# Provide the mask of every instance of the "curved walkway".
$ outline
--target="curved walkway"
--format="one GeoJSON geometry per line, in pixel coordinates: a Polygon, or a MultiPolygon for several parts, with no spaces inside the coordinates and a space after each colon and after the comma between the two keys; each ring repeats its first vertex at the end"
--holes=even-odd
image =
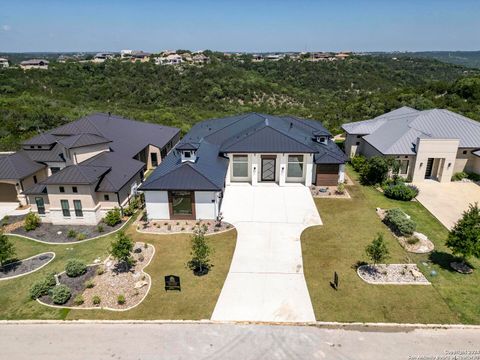
{"type": "Polygon", "coordinates": [[[300,237],[304,229],[310,226],[321,224],[321,220],[308,188],[300,185],[280,187],[274,184],[253,186],[236,184],[227,186],[223,200],[222,209],[225,221],[233,224],[238,229],[237,243],[230,270],[213,313],[212,320],[231,321],[305,322],[314,322],[315,317],[304,275],[300,237]]]}

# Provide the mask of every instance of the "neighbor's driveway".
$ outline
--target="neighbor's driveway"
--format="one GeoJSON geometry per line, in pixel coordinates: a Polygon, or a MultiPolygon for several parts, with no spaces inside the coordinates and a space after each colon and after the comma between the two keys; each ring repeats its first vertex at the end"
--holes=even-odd
{"type": "Polygon", "coordinates": [[[0,202],[0,220],[4,218],[4,216],[12,214],[19,205],[17,204],[19,203],[11,202],[0,202]]]}
{"type": "Polygon", "coordinates": [[[212,320],[293,322],[303,322],[316,321],[304,276],[300,236],[303,230],[310,226],[321,224],[321,220],[314,202],[307,187],[296,185],[281,187],[272,184],[255,186],[234,184],[226,187],[222,207],[224,220],[235,225],[238,233],[236,248],[228,275],[213,313],[212,320]]]}
{"type": "Polygon", "coordinates": [[[449,229],[461,218],[463,212],[468,209],[469,203],[480,202],[480,186],[474,183],[454,182],[444,183],[440,183],[433,180],[426,180],[415,184],[420,190],[420,192],[417,198],[439,221],[449,229]]]}

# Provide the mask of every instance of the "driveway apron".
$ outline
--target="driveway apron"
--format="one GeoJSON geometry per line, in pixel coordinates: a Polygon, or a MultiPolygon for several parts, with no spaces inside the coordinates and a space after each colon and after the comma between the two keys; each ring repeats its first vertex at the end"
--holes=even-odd
{"type": "Polygon", "coordinates": [[[304,275],[300,237],[305,228],[315,225],[321,225],[321,220],[314,202],[307,187],[300,185],[293,185],[280,187],[274,184],[253,186],[245,184],[228,185],[223,198],[222,211],[225,220],[236,226],[238,234],[236,247],[229,272],[212,316],[212,320],[227,321],[305,322],[316,321],[304,275]]]}

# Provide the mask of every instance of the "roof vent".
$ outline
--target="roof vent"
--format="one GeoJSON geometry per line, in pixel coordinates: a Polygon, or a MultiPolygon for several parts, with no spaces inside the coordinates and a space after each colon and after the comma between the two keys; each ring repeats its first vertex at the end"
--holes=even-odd
{"type": "Polygon", "coordinates": [[[268,118],[265,118],[265,125],[268,126],[269,126],[269,123],[268,118]]]}
{"type": "Polygon", "coordinates": [[[293,122],[290,122],[290,124],[289,128],[292,129],[293,127],[293,122]]]}

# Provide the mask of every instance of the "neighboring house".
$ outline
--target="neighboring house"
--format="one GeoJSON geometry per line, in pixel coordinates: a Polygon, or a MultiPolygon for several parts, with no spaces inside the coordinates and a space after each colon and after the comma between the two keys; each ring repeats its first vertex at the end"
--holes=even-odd
{"type": "Polygon", "coordinates": [[[126,58],[130,58],[131,54],[132,54],[133,50],[127,49],[125,49],[120,51],[120,56],[122,59],[126,58]]]}
{"type": "Polygon", "coordinates": [[[206,64],[210,62],[210,58],[202,53],[198,53],[200,54],[195,54],[192,58],[193,62],[196,64],[206,64]]]}
{"type": "Polygon", "coordinates": [[[252,62],[262,62],[264,61],[264,57],[263,56],[258,54],[254,54],[253,56],[252,54],[252,62]]]}
{"type": "Polygon", "coordinates": [[[294,183],[309,186],[313,183],[319,185],[336,185],[344,180],[344,164],[347,158],[334,142],[330,133],[317,121],[288,116],[276,116],[251,113],[225,118],[209,120],[196,124],[140,188],[145,194],[147,212],[149,219],[214,219],[219,215],[223,193],[225,186],[234,183],[248,183],[254,186],[264,183],[275,183],[282,187],[294,183]]]}
{"type": "Polygon", "coordinates": [[[129,56],[130,56],[132,62],[147,62],[150,60],[150,56],[151,54],[146,52],[140,51],[132,51],[129,56]]]}
{"type": "Polygon", "coordinates": [[[26,196],[26,202],[32,206],[32,211],[36,212],[42,217],[42,221],[57,224],[97,224],[109,209],[126,205],[143,180],[143,171],[156,168],[179,140],[180,130],[175,128],[135,121],[107,114],[93,114],[31,138],[22,144],[22,150],[14,154],[0,157],[0,184],[5,201],[22,201],[26,196]],[[4,189],[9,195],[4,195],[4,189]]]}
{"type": "Polygon", "coordinates": [[[33,59],[29,60],[23,61],[20,63],[20,67],[25,70],[32,69],[48,69],[49,62],[47,60],[39,59],[33,59]]]}
{"type": "Polygon", "coordinates": [[[116,56],[112,53],[97,53],[94,57],[92,61],[92,62],[97,63],[102,63],[106,61],[107,60],[112,59],[116,56]]]}
{"type": "Polygon", "coordinates": [[[0,68],[7,68],[9,67],[9,63],[8,59],[4,58],[0,58],[0,68]]]}
{"type": "Polygon", "coordinates": [[[480,173],[480,164],[478,157],[480,146],[480,123],[447,110],[439,109],[420,111],[407,107],[403,107],[369,120],[345,124],[341,127],[346,131],[345,152],[350,157],[361,154],[367,157],[378,156],[388,156],[397,159],[400,163],[400,175],[413,181],[420,181],[424,179],[433,179],[443,182],[449,182],[453,174],[462,171],[480,173]]]}
{"type": "Polygon", "coordinates": [[[182,63],[183,61],[182,56],[177,54],[171,54],[169,55],[155,58],[155,64],[158,65],[177,65],[182,63]]]}

